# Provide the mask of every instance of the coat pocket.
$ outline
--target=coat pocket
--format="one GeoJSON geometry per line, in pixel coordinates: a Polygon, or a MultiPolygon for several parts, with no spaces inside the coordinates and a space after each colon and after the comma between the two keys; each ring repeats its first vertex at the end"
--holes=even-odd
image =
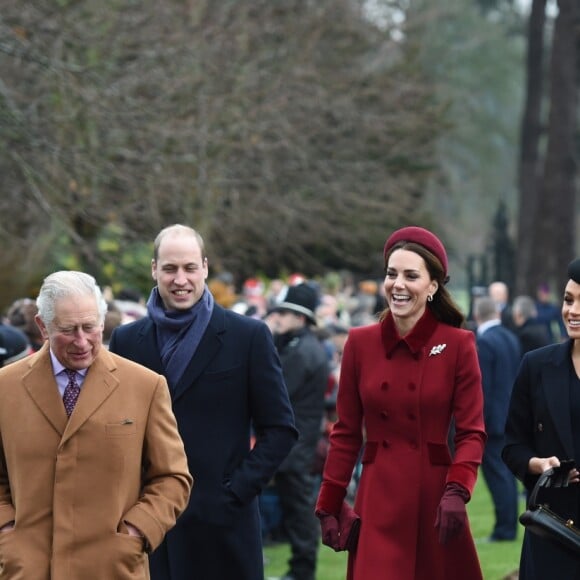
{"type": "Polygon", "coordinates": [[[143,538],[133,536],[123,533],[115,533],[113,538],[107,542],[107,551],[102,552],[108,555],[107,559],[102,562],[102,565],[93,565],[92,569],[94,576],[92,576],[88,570],[85,570],[75,578],[88,578],[92,577],[105,578],[111,578],[127,580],[144,580],[150,576],[147,573],[148,560],[144,550],[144,543],[143,538]]]}
{"type": "Polygon", "coordinates": [[[137,430],[136,422],[130,419],[126,419],[117,423],[109,423],[105,425],[105,432],[108,437],[122,437],[136,434],[137,430]]]}
{"type": "Polygon", "coordinates": [[[4,578],[18,580],[25,580],[27,576],[27,570],[26,561],[30,562],[31,556],[30,552],[27,553],[26,543],[23,545],[15,529],[0,533],[0,578],[4,578]]]}
{"type": "Polygon", "coordinates": [[[441,465],[445,466],[450,465],[452,461],[448,446],[447,444],[428,442],[427,444],[430,462],[433,465],[441,465]]]}

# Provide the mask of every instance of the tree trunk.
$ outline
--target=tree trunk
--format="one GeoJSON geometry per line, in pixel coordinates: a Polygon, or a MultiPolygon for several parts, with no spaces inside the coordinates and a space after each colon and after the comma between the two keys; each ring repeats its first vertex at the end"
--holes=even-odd
{"type": "MultiPolygon", "coordinates": [[[[555,25],[550,68],[551,73],[550,106],[547,149],[542,180],[540,184],[538,205],[533,229],[529,236],[534,264],[529,273],[528,288],[534,290],[540,282],[550,282],[555,290],[560,294],[567,279],[566,272],[568,263],[575,255],[575,228],[576,202],[575,187],[576,165],[575,138],[577,97],[577,53],[576,46],[577,0],[558,0],[559,12],[555,25]]],[[[525,211],[525,205],[520,209],[525,211]]]]}
{"type": "Polygon", "coordinates": [[[537,185],[540,177],[539,154],[539,142],[542,131],[541,110],[543,87],[543,69],[544,37],[546,0],[533,0],[528,28],[527,75],[527,89],[521,128],[519,175],[519,217],[518,222],[516,274],[514,295],[528,293],[528,282],[534,263],[530,238],[538,201],[538,190],[537,185]]]}

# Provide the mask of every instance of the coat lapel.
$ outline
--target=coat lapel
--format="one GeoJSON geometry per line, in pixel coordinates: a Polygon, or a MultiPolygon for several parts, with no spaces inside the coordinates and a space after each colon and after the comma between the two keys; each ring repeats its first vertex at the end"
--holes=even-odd
{"type": "Polygon", "coordinates": [[[219,305],[214,305],[213,312],[205,332],[183,375],[176,386],[172,394],[174,403],[194,383],[203,371],[220,350],[223,343],[221,335],[225,332],[225,312],[219,305]]]}
{"type": "Polygon", "coordinates": [[[550,412],[553,418],[558,435],[569,458],[574,457],[574,450],[569,402],[570,398],[570,388],[569,365],[567,361],[569,355],[570,343],[565,343],[555,350],[549,364],[542,370],[542,380],[541,382],[550,412]]]}
{"type": "Polygon", "coordinates": [[[77,404],[70,418],[67,418],[62,399],[57,386],[51,361],[47,342],[36,356],[31,357],[30,370],[23,376],[23,385],[41,412],[47,419],[54,429],[62,436],[61,445],[71,437],[101,405],[118,386],[119,382],[113,373],[116,367],[115,363],[106,350],[102,349],[90,368],[83,384],[77,404]]]}
{"type": "MultiPolygon", "coordinates": [[[[137,347],[140,353],[143,353],[147,360],[142,363],[152,370],[160,374],[163,374],[163,367],[157,340],[155,326],[150,317],[145,317],[140,328],[137,338],[137,347]]],[[[141,360],[137,358],[130,357],[134,360],[141,360]]]]}
{"type": "Polygon", "coordinates": [[[102,349],[97,357],[91,366],[85,378],[77,404],[66,426],[61,442],[61,446],[76,433],[88,419],[117,388],[119,383],[113,372],[116,366],[106,350],[102,349]]]}
{"type": "Polygon", "coordinates": [[[30,358],[30,370],[23,377],[23,385],[41,412],[57,432],[62,435],[67,424],[67,418],[62,399],[57,386],[50,358],[50,350],[46,342],[39,352],[30,358]]]}

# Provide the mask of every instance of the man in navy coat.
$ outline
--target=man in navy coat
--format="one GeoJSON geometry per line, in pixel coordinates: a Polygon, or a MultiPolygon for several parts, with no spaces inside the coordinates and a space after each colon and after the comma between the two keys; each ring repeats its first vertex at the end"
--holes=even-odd
{"type": "Polygon", "coordinates": [[[497,305],[491,297],[480,297],[474,305],[474,315],[477,325],[477,345],[484,395],[484,416],[487,439],[482,462],[482,471],[495,507],[495,525],[489,540],[493,541],[514,540],[517,532],[518,504],[518,496],[516,479],[504,463],[501,457],[504,441],[504,431],[513,384],[518,370],[521,358],[521,349],[518,337],[502,324],[497,305]]]}
{"type": "Polygon", "coordinates": [[[155,239],[151,273],[156,283],[148,300],[148,316],[133,323],[118,327],[111,336],[110,350],[144,365],[166,376],[170,387],[175,415],[187,455],[189,468],[196,481],[196,488],[185,511],[159,548],[150,557],[151,580],[226,580],[261,580],[263,576],[263,558],[257,496],[271,479],[297,439],[293,414],[270,330],[262,321],[238,315],[215,304],[206,284],[208,265],[202,237],[194,230],[180,224],[163,229],[155,239]],[[251,433],[255,436],[255,444],[251,445],[251,433]]]}

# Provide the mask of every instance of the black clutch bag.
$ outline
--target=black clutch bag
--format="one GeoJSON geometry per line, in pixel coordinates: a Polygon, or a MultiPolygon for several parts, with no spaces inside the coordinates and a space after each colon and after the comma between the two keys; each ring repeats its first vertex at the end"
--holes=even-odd
{"type": "Polygon", "coordinates": [[[554,542],[578,555],[580,551],[580,530],[571,519],[565,519],[552,511],[545,505],[538,502],[538,497],[543,489],[554,487],[566,487],[568,483],[568,472],[574,467],[573,463],[567,461],[559,468],[552,468],[541,474],[529,497],[528,508],[519,518],[520,523],[525,526],[527,530],[543,538],[554,542]]]}

